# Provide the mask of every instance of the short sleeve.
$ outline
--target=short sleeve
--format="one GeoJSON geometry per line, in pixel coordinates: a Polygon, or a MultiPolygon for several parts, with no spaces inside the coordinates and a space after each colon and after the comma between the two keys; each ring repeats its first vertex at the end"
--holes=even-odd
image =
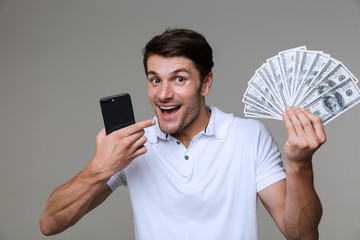
{"type": "Polygon", "coordinates": [[[282,179],[286,178],[285,170],[284,170],[279,149],[275,141],[268,130],[266,128],[260,121],[259,126],[257,158],[256,175],[257,188],[257,192],[259,192],[270,185],[282,179]]]}
{"type": "Polygon", "coordinates": [[[126,186],[126,181],[125,174],[121,171],[119,171],[111,177],[107,183],[107,184],[111,189],[113,192],[119,187],[123,185],[126,186]]]}

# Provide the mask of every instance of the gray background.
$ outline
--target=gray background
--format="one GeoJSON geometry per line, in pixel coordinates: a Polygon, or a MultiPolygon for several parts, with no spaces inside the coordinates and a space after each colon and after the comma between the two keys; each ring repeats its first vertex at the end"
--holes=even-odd
{"type": "MultiPolygon", "coordinates": [[[[359,42],[360,0],[306,0],[248,1],[190,0],[175,1],[157,0],[148,1],[84,0],[0,0],[0,160],[0,240],[43,239],[38,226],[38,219],[50,193],[82,169],[94,155],[96,134],[103,125],[98,100],[104,96],[128,91],[132,96],[137,121],[153,117],[153,112],[147,99],[146,79],[143,71],[141,49],[150,38],[164,31],[166,27],[182,27],[194,29],[205,35],[214,49],[214,84],[206,102],[241,117],[244,105],[241,100],[249,79],[264,60],[275,55],[280,51],[303,45],[311,49],[324,51],[343,62],[355,76],[360,77],[359,59],[360,53],[359,42]]],[[[315,155],[314,162],[316,188],[323,204],[324,213],[320,226],[321,239],[360,239],[360,196],[358,172],[360,168],[359,125],[360,106],[356,106],[326,126],[328,141],[315,155]]],[[[49,239],[133,239],[132,213],[127,190],[123,188],[118,190],[100,207],[89,214],[75,226],[60,234],[49,239]]],[[[259,225],[260,239],[283,239],[269,216],[259,202],[259,225]]],[[[281,121],[263,120],[282,149],[288,135],[281,121]]]]}

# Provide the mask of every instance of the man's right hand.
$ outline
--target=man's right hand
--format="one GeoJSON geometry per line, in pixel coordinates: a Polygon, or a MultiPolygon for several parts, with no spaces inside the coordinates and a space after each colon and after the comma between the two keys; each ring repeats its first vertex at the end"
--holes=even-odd
{"type": "Polygon", "coordinates": [[[143,145],[148,141],[144,135],[144,129],[155,124],[155,119],[149,119],[144,121],[136,123],[127,127],[115,131],[108,135],[106,135],[104,127],[99,133],[96,138],[96,152],[93,160],[89,163],[88,167],[90,167],[93,174],[97,175],[98,179],[107,179],[117,172],[123,169],[131,163],[133,159],[147,152],[147,148],[143,145]]]}
{"type": "Polygon", "coordinates": [[[52,235],[60,232],[75,224],[79,220],[87,213],[103,202],[111,193],[111,189],[106,184],[109,178],[114,174],[129,165],[134,158],[146,152],[145,144],[146,138],[144,135],[144,129],[155,124],[155,119],[149,119],[116,131],[106,136],[105,129],[102,129],[96,137],[96,153],[94,157],[84,170],[79,173],[68,182],[57,189],[50,195],[45,208],[40,218],[40,229],[44,235],[52,235]]]}

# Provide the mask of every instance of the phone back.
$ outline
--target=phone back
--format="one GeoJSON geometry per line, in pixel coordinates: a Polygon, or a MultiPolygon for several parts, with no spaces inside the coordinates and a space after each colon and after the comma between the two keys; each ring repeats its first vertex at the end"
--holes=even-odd
{"type": "Polygon", "coordinates": [[[105,127],[107,135],[114,131],[119,129],[130,125],[135,123],[135,121],[133,109],[130,96],[127,92],[122,94],[105,97],[100,99],[100,103],[105,127]]]}

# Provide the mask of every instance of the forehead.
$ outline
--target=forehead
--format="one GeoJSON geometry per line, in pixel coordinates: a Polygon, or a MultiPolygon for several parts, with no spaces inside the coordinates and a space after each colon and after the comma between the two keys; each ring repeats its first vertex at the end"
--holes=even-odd
{"type": "Polygon", "coordinates": [[[190,73],[197,72],[195,65],[193,61],[185,57],[178,56],[174,57],[165,57],[158,55],[153,55],[149,57],[147,62],[148,74],[154,72],[158,74],[166,74],[174,72],[180,69],[182,69],[186,70],[190,73]]]}

